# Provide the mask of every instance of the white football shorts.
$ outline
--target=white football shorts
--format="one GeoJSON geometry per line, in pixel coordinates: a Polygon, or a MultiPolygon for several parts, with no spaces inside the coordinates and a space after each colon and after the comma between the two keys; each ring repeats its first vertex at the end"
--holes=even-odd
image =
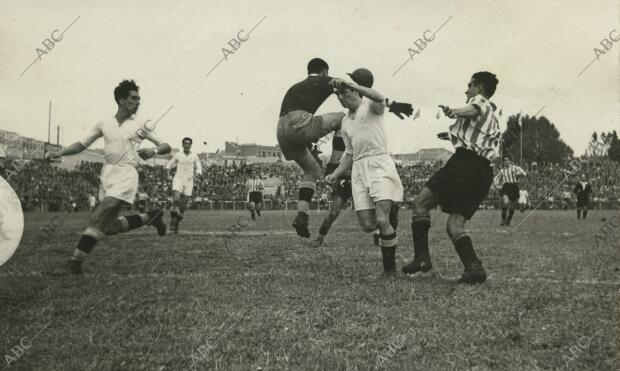
{"type": "Polygon", "coordinates": [[[352,168],[352,193],[356,212],[360,210],[374,209],[376,201],[389,200],[396,202],[403,202],[403,187],[394,162],[388,154],[364,157],[358,160],[354,161],[352,168]]]}
{"type": "Polygon", "coordinates": [[[172,190],[175,191],[179,192],[182,194],[186,196],[191,196],[193,191],[194,183],[193,178],[186,179],[182,179],[176,176],[173,179],[172,186],[172,190]]]}
{"type": "Polygon", "coordinates": [[[100,177],[99,199],[102,200],[106,197],[112,197],[123,201],[129,204],[133,204],[134,202],[138,187],[138,174],[136,170],[133,166],[125,165],[115,165],[107,164],[103,166],[100,177]]]}

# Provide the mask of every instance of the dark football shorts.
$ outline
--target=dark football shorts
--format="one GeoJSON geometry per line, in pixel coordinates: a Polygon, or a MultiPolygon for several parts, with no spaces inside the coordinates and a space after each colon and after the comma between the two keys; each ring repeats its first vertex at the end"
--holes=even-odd
{"type": "Polygon", "coordinates": [[[506,195],[511,202],[515,202],[518,200],[519,196],[519,188],[517,183],[504,183],[501,189],[500,194],[501,196],[506,195]]]}
{"type": "Polygon", "coordinates": [[[258,203],[262,203],[263,201],[262,192],[250,192],[249,197],[249,202],[258,203]]]}
{"type": "Polygon", "coordinates": [[[345,201],[345,202],[351,198],[352,198],[352,193],[351,180],[349,179],[338,178],[338,180],[333,184],[332,189],[332,198],[338,197],[345,201]]]}
{"type": "Polygon", "coordinates": [[[307,112],[299,110],[295,110],[287,113],[279,118],[277,129],[277,138],[280,149],[286,160],[301,160],[311,154],[310,150],[307,148],[308,144],[315,142],[340,126],[345,114],[341,112],[335,113],[329,113],[321,115],[313,115],[307,112]]]}
{"type": "Polygon", "coordinates": [[[443,212],[448,213],[457,213],[469,220],[476,211],[478,207],[488,194],[493,180],[493,173],[488,159],[478,155],[472,151],[461,148],[457,148],[456,152],[452,155],[444,166],[439,170],[427,181],[426,186],[437,196],[443,212]]]}

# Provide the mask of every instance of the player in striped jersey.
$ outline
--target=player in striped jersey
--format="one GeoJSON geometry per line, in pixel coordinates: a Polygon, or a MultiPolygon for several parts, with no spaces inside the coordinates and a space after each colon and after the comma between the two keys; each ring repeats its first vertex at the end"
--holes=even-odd
{"type": "Polygon", "coordinates": [[[446,116],[457,120],[450,127],[447,136],[456,148],[455,152],[443,167],[433,175],[413,201],[412,230],[414,253],[414,260],[402,268],[403,273],[410,274],[429,271],[432,267],[428,244],[428,232],[430,228],[430,210],[439,205],[444,213],[448,213],[447,232],[464,266],[464,272],[458,282],[474,284],[484,282],[486,278],[486,273],[474,250],[472,241],[465,229],[465,222],[471,218],[488,193],[493,179],[493,175],[489,159],[496,157],[500,138],[499,122],[493,104],[488,100],[495,92],[498,81],[494,74],[487,72],[477,72],[472,76],[465,93],[467,97],[467,105],[461,108],[453,109],[446,106],[440,106],[446,116]]]}
{"type": "Polygon", "coordinates": [[[252,170],[250,178],[246,182],[246,190],[248,194],[248,207],[250,211],[252,220],[256,220],[256,213],[260,218],[261,214],[261,210],[263,202],[263,195],[264,185],[261,179],[257,177],[256,170],[252,170]]]}
{"type": "Polygon", "coordinates": [[[500,193],[502,200],[501,219],[502,217],[501,226],[509,226],[517,206],[516,204],[519,198],[519,191],[518,182],[520,178],[526,176],[525,171],[520,167],[512,163],[512,159],[510,155],[506,155],[503,159],[503,168],[499,170],[494,179],[494,184],[498,185],[498,184],[503,183],[500,193]]]}
{"type": "Polygon", "coordinates": [[[183,150],[176,153],[166,166],[169,178],[172,178],[171,169],[176,166],[176,173],[172,181],[173,198],[172,205],[170,212],[170,226],[173,232],[177,235],[180,222],[184,217],[184,211],[186,210],[188,200],[191,197],[194,185],[194,175],[202,175],[202,167],[199,159],[197,155],[191,152],[192,139],[186,136],[182,141],[183,150]]]}

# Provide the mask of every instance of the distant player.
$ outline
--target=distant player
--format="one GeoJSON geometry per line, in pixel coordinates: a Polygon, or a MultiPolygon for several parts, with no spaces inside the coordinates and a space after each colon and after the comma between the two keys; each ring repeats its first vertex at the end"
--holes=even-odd
{"type": "Polygon", "coordinates": [[[518,202],[519,208],[521,212],[524,212],[526,208],[528,208],[530,203],[529,198],[529,194],[527,190],[521,189],[519,191],[519,197],[518,202]]]}
{"type": "Polygon", "coordinates": [[[91,214],[94,210],[96,206],[97,200],[94,194],[92,193],[90,193],[88,199],[89,207],[89,211],[91,214]]]}
{"type": "Polygon", "coordinates": [[[341,104],[349,111],[342,124],[342,134],[345,145],[345,152],[338,167],[326,177],[327,181],[333,184],[344,174],[346,170],[352,167],[351,180],[351,191],[358,220],[364,231],[374,235],[379,228],[379,243],[382,253],[384,273],[393,275],[396,271],[395,253],[397,245],[396,227],[391,222],[390,217],[394,206],[403,201],[403,187],[394,162],[388,151],[384,114],[386,103],[385,97],[371,88],[374,80],[372,73],[367,69],[359,68],[350,75],[354,82],[335,79],[330,84],[337,89],[337,96],[341,104]]]}
{"type": "Polygon", "coordinates": [[[83,260],[93,249],[99,240],[107,236],[125,232],[147,225],[154,226],[160,236],[166,235],[166,226],[162,220],[163,209],[156,209],[144,213],[118,217],[119,213],[124,205],[133,204],[138,186],[138,173],[136,169],[140,158],[147,159],[159,154],[164,154],[170,151],[170,145],[161,142],[153,136],[149,128],[135,122],[133,116],[138,110],[140,103],[139,87],[132,81],[124,80],[114,89],[114,97],[118,107],[116,115],[108,117],[97,123],[88,135],[81,141],[73,144],[57,152],[48,152],[46,156],[49,160],[56,160],[63,156],[68,156],[82,152],[102,136],[105,140],[104,145],[105,164],[102,169],[100,179],[100,202],[90,216],[88,226],[82,235],[72,257],[67,263],[66,267],[71,274],[81,274],[83,260]],[[136,150],[135,143],[141,143],[144,138],[153,143],[156,147],[136,150]]]}
{"type": "Polygon", "coordinates": [[[414,251],[414,260],[402,268],[403,273],[428,272],[432,267],[428,244],[428,233],[431,223],[429,211],[439,204],[443,212],[448,213],[447,232],[464,267],[464,273],[457,282],[474,284],[484,282],[486,278],[486,273],[481,262],[475,253],[471,239],[464,227],[467,220],[471,219],[481,202],[486,198],[493,180],[493,175],[490,160],[496,156],[501,134],[497,116],[489,99],[494,94],[498,81],[494,74],[487,72],[477,72],[472,76],[466,91],[467,105],[461,108],[451,109],[446,106],[440,106],[446,116],[457,119],[455,123],[450,126],[448,136],[456,150],[444,166],[433,175],[413,201],[412,232],[414,251]]]}
{"type": "MultiPolygon", "coordinates": [[[[319,163],[310,150],[312,143],[331,132],[340,129],[342,120],[345,114],[341,112],[315,115],[316,111],[333,92],[330,82],[332,78],[328,76],[329,66],[325,61],[319,58],[314,58],[307,65],[308,78],[293,85],[286,93],[282,102],[277,130],[277,137],[280,148],[286,160],[293,160],[303,169],[303,175],[299,184],[298,213],[293,223],[298,235],[307,238],[311,236],[308,227],[309,216],[307,212],[316,188],[316,181],[321,175],[322,171],[319,163]]],[[[393,102],[389,110],[402,118],[401,113],[410,116],[412,112],[411,104],[393,102]]]]}
{"type": "Polygon", "coordinates": [[[519,198],[519,189],[518,184],[519,178],[526,175],[525,171],[520,167],[513,164],[511,156],[505,155],[503,159],[503,167],[499,170],[494,179],[494,183],[497,184],[503,183],[500,193],[502,197],[501,222],[500,226],[509,226],[514,214],[515,209],[519,198]]]}
{"type": "Polygon", "coordinates": [[[263,195],[264,185],[263,181],[259,178],[257,178],[256,170],[252,170],[250,178],[246,182],[246,187],[248,203],[248,207],[250,211],[252,220],[256,220],[256,215],[261,216],[261,211],[263,203],[263,195]]]}
{"type": "Polygon", "coordinates": [[[590,202],[590,197],[592,193],[592,189],[590,184],[587,180],[587,177],[585,173],[581,173],[581,181],[576,184],[573,191],[577,197],[577,201],[576,205],[577,209],[577,216],[579,220],[583,216],[584,221],[586,219],[590,202]]]}
{"type": "Polygon", "coordinates": [[[199,159],[197,155],[191,152],[191,147],[193,142],[191,138],[185,137],[182,141],[183,150],[176,153],[171,159],[166,166],[169,178],[172,178],[171,169],[176,167],[176,173],[172,181],[172,187],[173,195],[172,206],[170,212],[170,228],[177,235],[180,223],[184,217],[184,212],[187,207],[188,200],[190,200],[192,195],[194,184],[194,176],[198,176],[202,174],[202,167],[199,159]]]}
{"type": "Polygon", "coordinates": [[[570,206],[572,195],[571,193],[568,185],[564,185],[564,191],[562,192],[563,210],[566,211],[570,206]]]}

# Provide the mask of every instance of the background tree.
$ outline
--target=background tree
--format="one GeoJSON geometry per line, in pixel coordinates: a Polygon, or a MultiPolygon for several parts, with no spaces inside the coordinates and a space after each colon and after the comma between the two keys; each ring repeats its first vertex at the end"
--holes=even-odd
{"type": "Polygon", "coordinates": [[[620,141],[617,134],[615,130],[614,131],[609,133],[609,141],[608,156],[611,160],[616,162],[620,162],[620,141]]]}
{"type": "Polygon", "coordinates": [[[561,163],[567,161],[573,157],[573,150],[560,138],[560,134],[555,125],[543,116],[538,118],[525,115],[519,121],[520,115],[513,115],[508,118],[506,131],[502,135],[502,150],[503,154],[510,154],[515,162],[520,162],[521,156],[520,142],[522,129],[522,145],[523,163],[529,163],[533,162],[544,163],[552,162],[555,163],[561,163]]]}

